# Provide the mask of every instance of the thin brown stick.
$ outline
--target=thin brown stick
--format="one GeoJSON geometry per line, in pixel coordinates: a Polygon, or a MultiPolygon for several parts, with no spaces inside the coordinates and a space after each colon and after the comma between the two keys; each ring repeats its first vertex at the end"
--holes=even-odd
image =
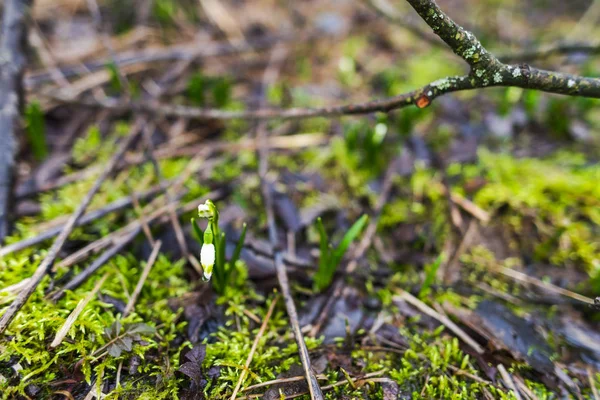
{"type": "Polygon", "coordinates": [[[600,98],[600,78],[590,78],[572,74],[537,69],[527,65],[514,65],[504,64],[484,47],[476,37],[452,20],[447,14],[442,11],[434,0],[406,0],[416,12],[449,47],[471,67],[468,75],[449,77],[437,80],[416,90],[394,97],[357,104],[316,108],[295,108],[283,110],[271,109],[262,109],[251,111],[229,111],[181,106],[177,105],[129,101],[129,99],[74,99],[59,95],[51,95],[58,101],[88,106],[105,108],[117,111],[137,111],[163,116],[176,116],[191,119],[258,119],[326,117],[361,114],[377,112],[387,112],[414,104],[420,108],[427,107],[435,98],[453,92],[491,87],[516,87],[572,96],[600,98]]]}
{"type": "Polygon", "coordinates": [[[76,307],[67,318],[62,327],[58,331],[53,341],[49,347],[54,348],[60,345],[68,333],[70,329],[77,319],[85,307],[94,297],[100,289],[110,274],[105,274],[97,283],[93,289],[85,298],[81,300],[76,307]]]}
{"type": "Polygon", "coordinates": [[[600,395],[596,386],[595,379],[593,373],[592,367],[588,367],[587,369],[587,373],[588,379],[592,393],[594,397],[594,400],[600,400],[600,395]]]}
{"type": "Polygon", "coordinates": [[[136,193],[132,193],[132,201],[134,209],[138,215],[138,218],[142,226],[142,229],[149,243],[153,246],[155,245],[155,241],[148,224],[146,214],[140,204],[136,193]]]}
{"type": "Polygon", "coordinates": [[[499,364],[498,363],[497,368],[500,373],[502,377],[502,379],[507,389],[511,390],[514,394],[516,399],[518,400],[522,400],[520,393],[516,387],[510,375],[507,371],[503,364],[499,364]]]}
{"type": "Polygon", "coordinates": [[[256,336],[247,359],[244,367],[232,394],[229,400],[235,400],[237,394],[245,378],[253,357],[255,353],[258,346],[260,340],[264,334],[268,323],[274,310],[276,304],[278,300],[278,297],[275,297],[271,303],[264,319],[256,336]]]}
{"type": "MultiPolygon", "coordinates": [[[[135,200],[151,198],[160,192],[161,188],[159,186],[155,186],[146,191],[119,199],[101,208],[87,212],[76,222],[75,226],[78,227],[95,221],[109,214],[125,209],[133,204],[135,200]]],[[[0,258],[7,255],[41,243],[54,237],[61,233],[66,224],[63,224],[50,228],[42,232],[31,238],[25,239],[0,248],[0,258]]]]}
{"type": "Polygon", "coordinates": [[[439,313],[406,291],[401,291],[399,295],[394,297],[394,301],[403,300],[409,303],[418,309],[423,313],[437,320],[451,331],[465,343],[473,349],[479,354],[483,354],[485,349],[480,345],[463,330],[459,327],[446,316],[439,313]]]}
{"type": "Polygon", "coordinates": [[[133,309],[136,301],[151,270],[158,256],[162,243],[159,239],[154,245],[153,249],[139,279],[133,292],[127,304],[123,313],[123,317],[127,316],[133,309]]]}
{"type": "MultiPolygon", "coordinates": [[[[159,181],[161,187],[165,194],[167,200],[170,204],[174,204],[173,194],[168,189],[168,185],[161,171],[158,161],[154,155],[155,149],[152,139],[152,132],[154,128],[154,123],[146,126],[143,136],[147,147],[147,155],[153,167],[154,173],[159,181]]],[[[178,245],[182,253],[183,258],[187,259],[189,253],[182,227],[180,223],[174,208],[170,207],[168,211],[172,227],[173,227],[178,245]]]]}
{"type": "Polygon", "coordinates": [[[493,272],[498,272],[515,280],[534,285],[541,288],[578,301],[591,305],[595,304],[594,300],[586,296],[574,292],[560,287],[548,282],[545,282],[517,271],[504,267],[500,267],[492,269],[493,272]]]}
{"type": "Polygon", "coordinates": [[[71,216],[45,257],[32,276],[31,280],[25,288],[19,292],[17,296],[5,312],[0,319],[0,334],[4,333],[12,320],[33,293],[51,267],[74,227],[83,214],[102,184],[108,177],[121,159],[130,145],[137,136],[141,128],[139,120],[135,122],[128,135],[123,141],[116,152],[107,164],[102,173],[93,186],[88,192],[76,210],[71,216]]]}
{"type": "Polygon", "coordinates": [[[124,249],[128,244],[134,240],[141,230],[141,225],[119,238],[114,245],[104,252],[87,267],[81,272],[74,277],[62,288],[48,296],[50,300],[55,301],[59,300],[65,294],[67,290],[73,290],[81,285],[88,279],[98,270],[102,267],[111,259],[124,249]]]}
{"type": "MultiPolygon", "coordinates": [[[[272,193],[267,179],[269,150],[267,143],[266,125],[262,122],[257,125],[256,134],[258,145],[259,169],[259,176],[261,183],[261,189],[266,211],[269,238],[273,253],[277,277],[283,296],[291,326],[298,348],[300,358],[309,390],[311,400],[323,400],[323,395],[316,378],[311,369],[311,364],[307,348],[299,324],[296,307],[291,292],[288,277],[278,239],[274,210],[272,193]]],[[[273,50],[269,65],[263,76],[262,82],[263,90],[276,81],[279,73],[279,68],[285,58],[287,51],[284,46],[280,45],[273,50]]],[[[263,98],[261,103],[265,103],[263,98]]]]}

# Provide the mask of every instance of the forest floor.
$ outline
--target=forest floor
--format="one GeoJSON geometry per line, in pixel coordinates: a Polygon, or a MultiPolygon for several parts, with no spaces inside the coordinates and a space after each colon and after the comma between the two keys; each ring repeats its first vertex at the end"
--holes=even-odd
{"type": "MultiPolygon", "coordinates": [[[[348,104],[397,95],[441,78],[465,72],[460,59],[434,40],[426,40],[407,25],[429,32],[406,3],[373,1],[393,6],[405,19],[402,25],[382,16],[366,1],[277,2],[273,1],[104,1],[94,19],[93,1],[35,1],[30,35],[32,55],[26,76],[25,131],[19,156],[13,231],[0,249],[0,315],[19,296],[67,220],[97,182],[101,184],[79,226],[73,229],[50,270],[0,338],[0,392],[4,398],[145,399],[310,398],[292,326],[296,321],[304,335],[312,370],[326,399],[519,399],[600,398],[600,314],[593,301],[600,293],[600,101],[510,88],[467,91],[438,98],[430,106],[369,115],[266,120],[170,117],[122,109],[90,107],[83,100],[124,97],[232,111],[348,104]],[[221,291],[201,279],[200,246],[190,220],[207,198],[220,209],[220,227],[228,236],[226,255],[231,256],[245,222],[248,231],[230,283],[221,291]],[[319,220],[335,248],[352,225],[365,213],[370,218],[344,255],[331,282],[314,280],[321,255],[319,220]],[[282,255],[298,317],[290,320],[273,256],[282,255]],[[133,141],[121,157],[113,158],[128,140],[133,141]],[[275,248],[268,238],[271,221],[275,232],[275,248]]],[[[496,54],[515,54],[565,39],[584,42],[600,35],[600,24],[589,24],[588,1],[438,1],[447,13],[474,32],[496,54]]],[[[580,52],[519,61],[589,76],[600,76],[600,58],[580,52]]]]}

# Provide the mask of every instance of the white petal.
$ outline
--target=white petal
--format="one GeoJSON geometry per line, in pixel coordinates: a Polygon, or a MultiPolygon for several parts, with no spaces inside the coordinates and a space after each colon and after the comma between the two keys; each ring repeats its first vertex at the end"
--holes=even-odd
{"type": "Polygon", "coordinates": [[[215,248],[213,244],[204,244],[201,249],[201,263],[203,267],[213,266],[215,261],[215,248]]]}
{"type": "Polygon", "coordinates": [[[208,205],[204,204],[200,204],[199,206],[198,204],[198,213],[199,217],[203,218],[207,218],[212,217],[212,213],[211,210],[208,205]]]}

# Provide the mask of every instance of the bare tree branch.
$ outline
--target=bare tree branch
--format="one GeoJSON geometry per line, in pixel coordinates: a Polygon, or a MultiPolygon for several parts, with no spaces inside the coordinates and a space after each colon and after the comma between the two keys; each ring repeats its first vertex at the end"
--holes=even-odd
{"type": "Polygon", "coordinates": [[[272,119],[277,118],[292,119],[316,117],[326,117],[390,111],[412,105],[422,108],[428,106],[435,98],[448,93],[490,87],[517,87],[573,96],[600,98],[600,78],[590,78],[577,75],[536,69],[528,65],[510,65],[502,62],[485,48],[473,34],[459,25],[444,13],[433,0],[407,0],[419,15],[442,40],[471,67],[468,75],[443,78],[415,90],[395,97],[354,104],[316,108],[262,109],[251,111],[227,111],[216,109],[189,107],[181,105],[137,102],[117,99],[75,99],[58,94],[48,95],[61,102],[109,109],[124,112],[138,111],[163,116],[174,116],[192,119],[217,119],[221,120],[240,119],[272,119]]]}

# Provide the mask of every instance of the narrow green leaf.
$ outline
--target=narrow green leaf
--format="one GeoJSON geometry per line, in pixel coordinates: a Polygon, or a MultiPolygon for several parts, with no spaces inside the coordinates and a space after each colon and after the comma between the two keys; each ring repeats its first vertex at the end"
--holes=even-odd
{"type": "Polygon", "coordinates": [[[328,237],[323,225],[321,217],[317,218],[317,227],[319,232],[320,238],[320,253],[319,266],[319,270],[326,268],[326,264],[328,264],[329,254],[328,248],[329,246],[329,242],[328,237]]]}
{"type": "Polygon", "coordinates": [[[436,259],[433,263],[425,267],[425,274],[426,272],[425,278],[418,295],[419,298],[422,298],[428,295],[430,290],[431,285],[434,283],[437,275],[437,272],[443,260],[443,252],[436,259]]]}
{"type": "Polygon", "coordinates": [[[364,214],[351,227],[346,233],[342,239],[339,245],[334,251],[331,258],[331,262],[336,269],[350,245],[362,231],[368,221],[368,215],[364,214]]]}
{"type": "Polygon", "coordinates": [[[122,85],[117,65],[113,62],[111,62],[106,65],[106,67],[109,73],[111,90],[112,89],[117,92],[121,92],[123,88],[122,85]]]}
{"type": "Polygon", "coordinates": [[[214,270],[217,274],[218,287],[215,287],[215,289],[219,294],[223,294],[224,290],[228,283],[227,281],[228,275],[227,267],[225,261],[225,254],[226,240],[224,232],[220,232],[220,234],[215,237],[216,257],[216,261],[215,265],[214,270]]]}
{"type": "Polygon", "coordinates": [[[230,265],[230,269],[234,268],[235,264],[239,258],[245,239],[247,229],[247,225],[245,222],[243,225],[241,234],[239,239],[236,245],[236,247],[232,256],[229,263],[230,265]]]}
{"type": "Polygon", "coordinates": [[[196,238],[200,245],[204,244],[203,243],[203,238],[204,234],[202,230],[193,216],[191,219],[192,226],[196,237],[196,238]]]}
{"type": "Polygon", "coordinates": [[[47,156],[48,152],[46,137],[44,113],[38,102],[32,102],[27,105],[25,112],[25,121],[27,137],[33,153],[37,161],[42,160],[47,156]]]}

